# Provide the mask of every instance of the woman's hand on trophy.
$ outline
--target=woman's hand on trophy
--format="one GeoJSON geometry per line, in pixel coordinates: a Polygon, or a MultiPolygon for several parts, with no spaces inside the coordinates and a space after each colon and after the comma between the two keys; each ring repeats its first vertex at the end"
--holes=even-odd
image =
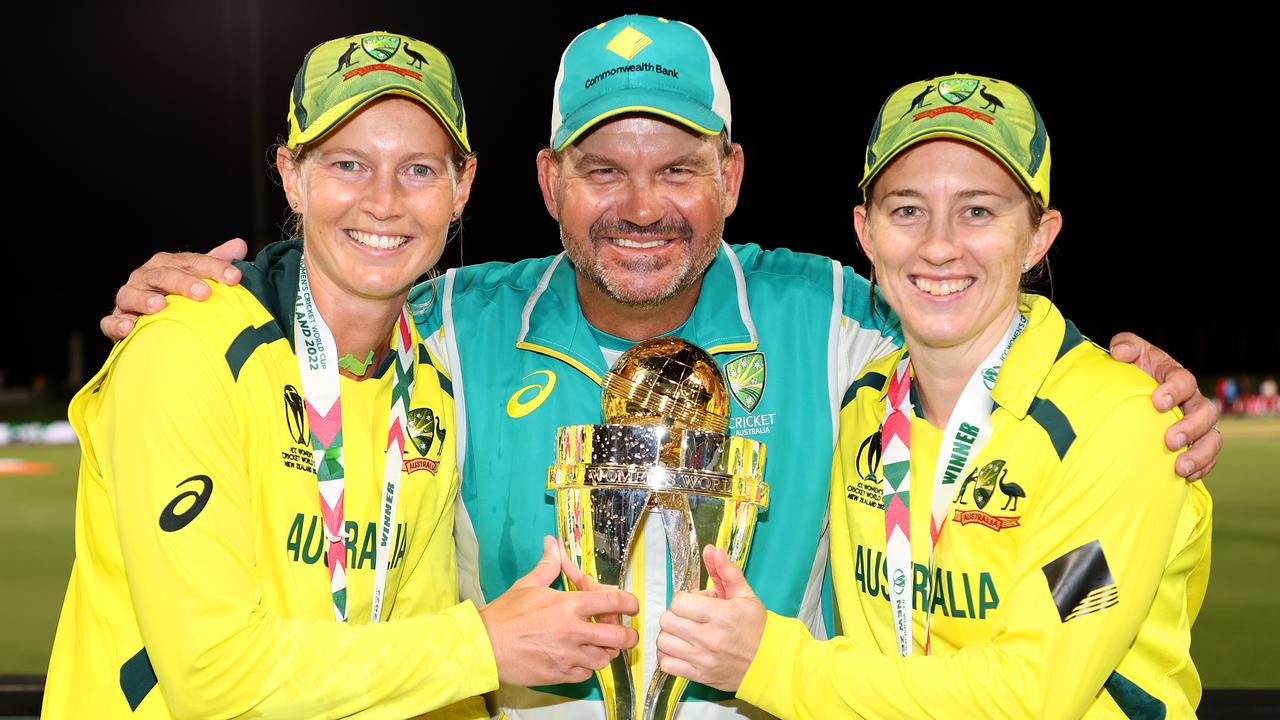
{"type": "Polygon", "coordinates": [[[703,552],[703,560],[713,584],[708,590],[698,593],[680,593],[673,597],[669,610],[660,619],[661,630],[657,642],[660,670],[733,693],[741,683],[758,649],[766,621],[766,609],[755,595],[741,571],[724,550],[708,545],[703,552]]]}
{"type": "MultiPolygon", "coordinates": [[[[598,591],[617,590],[617,586],[601,583],[593,576],[583,572],[568,556],[563,550],[563,546],[557,543],[557,547],[560,551],[561,569],[569,584],[566,589],[581,591],[598,591]]],[[[617,625],[622,623],[622,616],[616,613],[600,615],[595,618],[597,622],[617,625]]]]}
{"type": "Polygon", "coordinates": [[[562,593],[549,587],[562,571],[562,554],[556,541],[548,536],[544,541],[543,556],[533,570],[480,612],[492,646],[500,678],[507,683],[527,686],[585,681],[595,669],[602,668],[623,649],[633,647],[638,641],[638,634],[628,626],[593,622],[592,616],[632,615],[638,612],[638,600],[631,594],[614,588],[562,593]]]}

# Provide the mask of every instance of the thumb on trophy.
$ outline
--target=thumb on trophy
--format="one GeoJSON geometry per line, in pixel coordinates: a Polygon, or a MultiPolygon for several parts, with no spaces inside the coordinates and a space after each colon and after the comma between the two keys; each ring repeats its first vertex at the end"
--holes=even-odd
{"type": "Polygon", "coordinates": [[[605,667],[622,649],[633,647],[639,639],[637,633],[630,627],[600,624],[591,620],[593,616],[638,612],[638,602],[633,595],[617,590],[566,593],[549,587],[561,573],[562,556],[557,541],[547,536],[541,558],[533,569],[510,588],[479,611],[489,638],[499,676],[504,683],[528,686],[580,682],[590,677],[592,671],[605,667]]]}
{"type": "Polygon", "coordinates": [[[561,570],[561,553],[557,541],[550,536],[544,536],[544,546],[543,553],[539,561],[531,571],[512,585],[512,588],[549,587],[559,577],[561,570]]]}
{"type": "Polygon", "coordinates": [[[706,546],[701,554],[712,586],[706,594],[677,593],[659,620],[661,631],[656,642],[659,653],[659,668],[665,672],[729,692],[736,692],[757,653],[767,617],[766,609],[756,596],[740,570],[724,550],[706,546]]]}
{"type": "Polygon", "coordinates": [[[740,568],[734,563],[725,550],[708,544],[703,550],[703,561],[710,579],[709,590],[712,595],[721,599],[752,598],[756,597],[740,568]]]}

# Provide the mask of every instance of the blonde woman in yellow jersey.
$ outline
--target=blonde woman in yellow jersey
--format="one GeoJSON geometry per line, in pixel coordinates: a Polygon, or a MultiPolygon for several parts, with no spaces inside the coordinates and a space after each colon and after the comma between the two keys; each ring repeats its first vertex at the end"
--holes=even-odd
{"type": "Polygon", "coordinates": [[[1040,264],[1063,224],[1059,212],[1049,208],[1049,140],[1042,120],[1023,90],[991,78],[955,74],[905,86],[888,99],[871,135],[863,180],[866,203],[855,210],[855,226],[887,302],[901,318],[906,348],[868,367],[846,396],[830,494],[831,558],[841,638],[820,643],[795,621],[766,612],[731,562],[710,549],[704,556],[720,587],[713,596],[677,596],[662,621],[662,668],[726,690],[782,718],[962,718],[1193,717],[1201,689],[1190,655],[1190,628],[1203,599],[1208,579],[1211,501],[1202,483],[1185,484],[1174,472],[1174,456],[1158,442],[1167,421],[1150,406],[1151,381],[1085,340],[1046,298],[1019,293],[1024,276],[1040,264]]]}
{"type": "Polygon", "coordinates": [[[101,372],[74,398],[70,412],[83,449],[76,515],[76,559],[55,641],[43,707],[45,717],[409,717],[433,711],[445,716],[488,717],[479,695],[507,682],[529,684],[581,681],[636,637],[633,630],[589,622],[596,613],[635,612],[635,598],[618,591],[568,595],[547,588],[561,568],[554,542],[531,573],[483,610],[458,600],[452,527],[456,484],[451,387],[418,336],[405,300],[411,285],[439,259],[448,230],[467,202],[477,164],[468,144],[465,115],[451,64],[437,49],[407,36],[375,31],[327,42],[309,52],[290,95],[288,140],[276,156],[285,191],[304,228],[303,239],[269,246],[244,272],[241,287],[215,286],[210,303],[176,300],[116,347],[101,372]]]}

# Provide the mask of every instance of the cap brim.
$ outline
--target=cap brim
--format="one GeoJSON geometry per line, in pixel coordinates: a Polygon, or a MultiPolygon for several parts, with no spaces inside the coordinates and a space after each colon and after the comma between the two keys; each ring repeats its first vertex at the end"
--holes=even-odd
{"type": "Polygon", "coordinates": [[[616,91],[588,103],[566,118],[561,124],[552,140],[552,150],[561,150],[598,124],[612,117],[629,113],[651,114],[674,121],[697,133],[705,135],[717,135],[725,129],[723,120],[703,104],[677,93],[668,93],[648,88],[616,91]]]}
{"type": "Polygon", "coordinates": [[[928,129],[916,135],[909,136],[879,158],[876,165],[867,173],[859,183],[859,187],[863,190],[865,196],[868,184],[899,154],[917,144],[932,139],[952,139],[970,143],[983,149],[1002,163],[1020,182],[1024,188],[1040,197],[1047,203],[1043,189],[1038,182],[999,148],[994,146],[983,138],[953,129],[928,129]]]}
{"type": "Polygon", "coordinates": [[[430,98],[406,86],[390,85],[350,98],[324,114],[309,126],[306,131],[292,133],[288,139],[288,146],[291,150],[302,144],[310,143],[326,134],[373,101],[387,95],[395,95],[409,98],[422,104],[435,116],[464,154],[470,154],[471,150],[469,144],[460,132],[430,98]]]}

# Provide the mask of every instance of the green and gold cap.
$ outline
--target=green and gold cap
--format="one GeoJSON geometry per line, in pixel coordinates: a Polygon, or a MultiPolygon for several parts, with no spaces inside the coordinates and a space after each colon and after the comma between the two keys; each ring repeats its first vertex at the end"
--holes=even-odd
{"type": "Polygon", "coordinates": [[[1046,128],[1031,98],[1014,84],[975,75],[957,74],[934,78],[906,85],[892,94],[881,109],[868,141],[863,177],[859,185],[865,193],[871,181],[897,154],[917,143],[934,138],[949,138],[969,142],[982,148],[1004,163],[1029,191],[1040,196],[1045,204],[1049,204],[1050,146],[1046,128]]]}
{"type": "Polygon", "coordinates": [[[717,60],[704,36],[689,24],[652,16],[626,15],[595,26],[578,35],[565,50],[556,79],[551,122],[551,148],[559,151],[603,120],[625,113],[645,113],[668,118],[700,134],[715,135],[730,128],[731,118],[729,94],[717,60]]]}
{"type": "Polygon", "coordinates": [[[292,150],[321,137],[373,100],[388,94],[398,95],[419,101],[434,113],[464,153],[470,153],[463,101],[451,61],[437,48],[408,36],[380,31],[376,31],[328,41],[312,49],[307,55],[295,78],[289,106],[287,147],[292,150]]]}

